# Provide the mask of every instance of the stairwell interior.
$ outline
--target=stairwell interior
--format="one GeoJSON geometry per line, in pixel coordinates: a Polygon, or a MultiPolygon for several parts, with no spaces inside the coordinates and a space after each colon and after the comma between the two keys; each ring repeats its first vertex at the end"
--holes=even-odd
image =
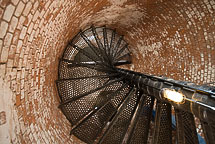
{"type": "MultiPolygon", "coordinates": [[[[58,76],[58,63],[63,51],[68,43],[80,30],[92,25],[115,28],[118,34],[123,35],[125,40],[129,43],[129,49],[132,54],[132,63],[124,68],[139,72],[169,77],[178,80],[191,81],[197,84],[203,84],[215,82],[215,0],[206,0],[202,1],[196,0],[191,1],[189,0],[139,0],[135,1],[129,0],[83,0],[79,1],[65,0],[60,1],[42,0],[1,0],[0,3],[0,143],[84,143],[74,136],[70,136],[71,125],[66,118],[58,108],[59,100],[55,82],[58,76]]],[[[202,130],[200,125],[196,130],[201,134],[202,130]]]]}

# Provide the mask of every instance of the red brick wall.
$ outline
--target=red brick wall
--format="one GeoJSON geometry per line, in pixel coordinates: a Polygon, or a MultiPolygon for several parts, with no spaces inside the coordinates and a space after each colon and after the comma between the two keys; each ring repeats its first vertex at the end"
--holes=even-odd
{"type": "Polygon", "coordinates": [[[145,19],[130,29],[127,39],[131,40],[135,57],[132,57],[139,63],[135,64],[135,70],[158,75],[164,75],[175,79],[191,81],[200,84],[207,83],[215,81],[215,0],[173,0],[175,1],[167,0],[163,0],[163,2],[152,3],[147,6],[146,11],[147,14],[145,19]]]}
{"type": "Polygon", "coordinates": [[[128,68],[138,71],[155,74],[168,76],[177,79],[193,81],[197,83],[203,83],[215,81],[215,0],[153,0],[139,0],[135,1],[129,0],[64,0],[60,1],[44,0],[0,0],[0,92],[0,113],[5,116],[0,117],[0,142],[17,143],[81,143],[76,138],[69,136],[70,125],[57,107],[59,103],[54,82],[57,78],[57,72],[58,60],[68,40],[72,38],[78,31],[92,24],[99,25],[106,25],[113,28],[117,28],[118,33],[123,34],[129,43],[133,54],[133,64],[128,68]]]}

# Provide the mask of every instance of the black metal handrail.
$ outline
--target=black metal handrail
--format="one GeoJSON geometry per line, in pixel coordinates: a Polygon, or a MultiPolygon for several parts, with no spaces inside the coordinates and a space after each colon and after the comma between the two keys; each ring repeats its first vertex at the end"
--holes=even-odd
{"type": "Polygon", "coordinates": [[[202,87],[194,84],[190,85],[187,85],[188,82],[175,80],[167,78],[150,75],[136,72],[128,70],[117,68],[116,71],[118,71],[121,75],[125,76],[125,80],[129,81],[135,84],[138,88],[143,90],[146,94],[153,96],[158,99],[165,102],[169,103],[175,107],[190,112],[203,121],[209,123],[215,123],[215,91],[214,93],[215,88],[210,86],[206,86],[202,87]],[[178,104],[168,100],[162,96],[162,90],[166,88],[173,89],[180,92],[184,95],[185,95],[185,100],[183,104],[178,104]]]}

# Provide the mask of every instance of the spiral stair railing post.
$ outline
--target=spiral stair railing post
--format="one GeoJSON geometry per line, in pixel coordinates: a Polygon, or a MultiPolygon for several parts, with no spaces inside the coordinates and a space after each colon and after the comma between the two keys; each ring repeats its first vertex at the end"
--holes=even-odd
{"type": "Polygon", "coordinates": [[[196,85],[190,82],[174,80],[166,77],[150,75],[119,68],[118,66],[131,63],[130,53],[128,43],[119,35],[113,30],[106,27],[92,27],[78,33],[68,44],[59,63],[59,76],[56,82],[60,99],[60,105],[59,107],[70,122],[72,126],[70,134],[73,134],[86,143],[100,143],[104,144],[115,143],[141,144],[151,142],[155,144],[171,143],[194,144],[201,142],[199,139],[199,135],[196,130],[196,123],[195,118],[199,119],[203,128],[205,142],[211,144],[215,142],[215,86],[196,85]],[[182,100],[179,102],[172,99],[178,97],[182,100]],[[175,131],[175,136],[172,132],[175,131]]]}

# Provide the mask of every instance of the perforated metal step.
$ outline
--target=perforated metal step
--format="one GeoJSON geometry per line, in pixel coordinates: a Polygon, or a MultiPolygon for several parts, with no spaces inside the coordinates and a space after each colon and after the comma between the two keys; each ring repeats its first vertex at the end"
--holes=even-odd
{"type": "Polygon", "coordinates": [[[203,88],[195,85],[190,86],[185,82],[177,81],[170,79],[138,73],[118,68],[118,66],[131,63],[129,47],[123,36],[118,35],[115,30],[104,27],[92,27],[78,33],[68,44],[59,63],[59,68],[58,79],[56,82],[61,102],[59,107],[71,123],[71,134],[73,134],[86,143],[102,143],[113,144],[124,143],[139,144],[152,142],[153,143],[198,143],[198,135],[195,127],[194,114],[200,119],[204,127],[206,142],[211,143],[215,142],[211,136],[215,136],[213,130],[215,121],[209,121],[202,116],[202,111],[205,110],[205,114],[208,114],[210,120],[213,118],[215,104],[214,99],[214,91],[208,87],[203,88]],[[162,97],[162,92],[164,88],[169,88],[182,91],[187,96],[184,104],[177,104],[162,97]],[[206,99],[200,102],[192,102],[192,97],[199,97],[206,99]],[[172,127],[172,118],[176,118],[176,127],[172,127]],[[212,134],[207,131],[207,127],[211,128],[212,134]],[[152,115],[155,110],[155,116],[152,115]]]}

